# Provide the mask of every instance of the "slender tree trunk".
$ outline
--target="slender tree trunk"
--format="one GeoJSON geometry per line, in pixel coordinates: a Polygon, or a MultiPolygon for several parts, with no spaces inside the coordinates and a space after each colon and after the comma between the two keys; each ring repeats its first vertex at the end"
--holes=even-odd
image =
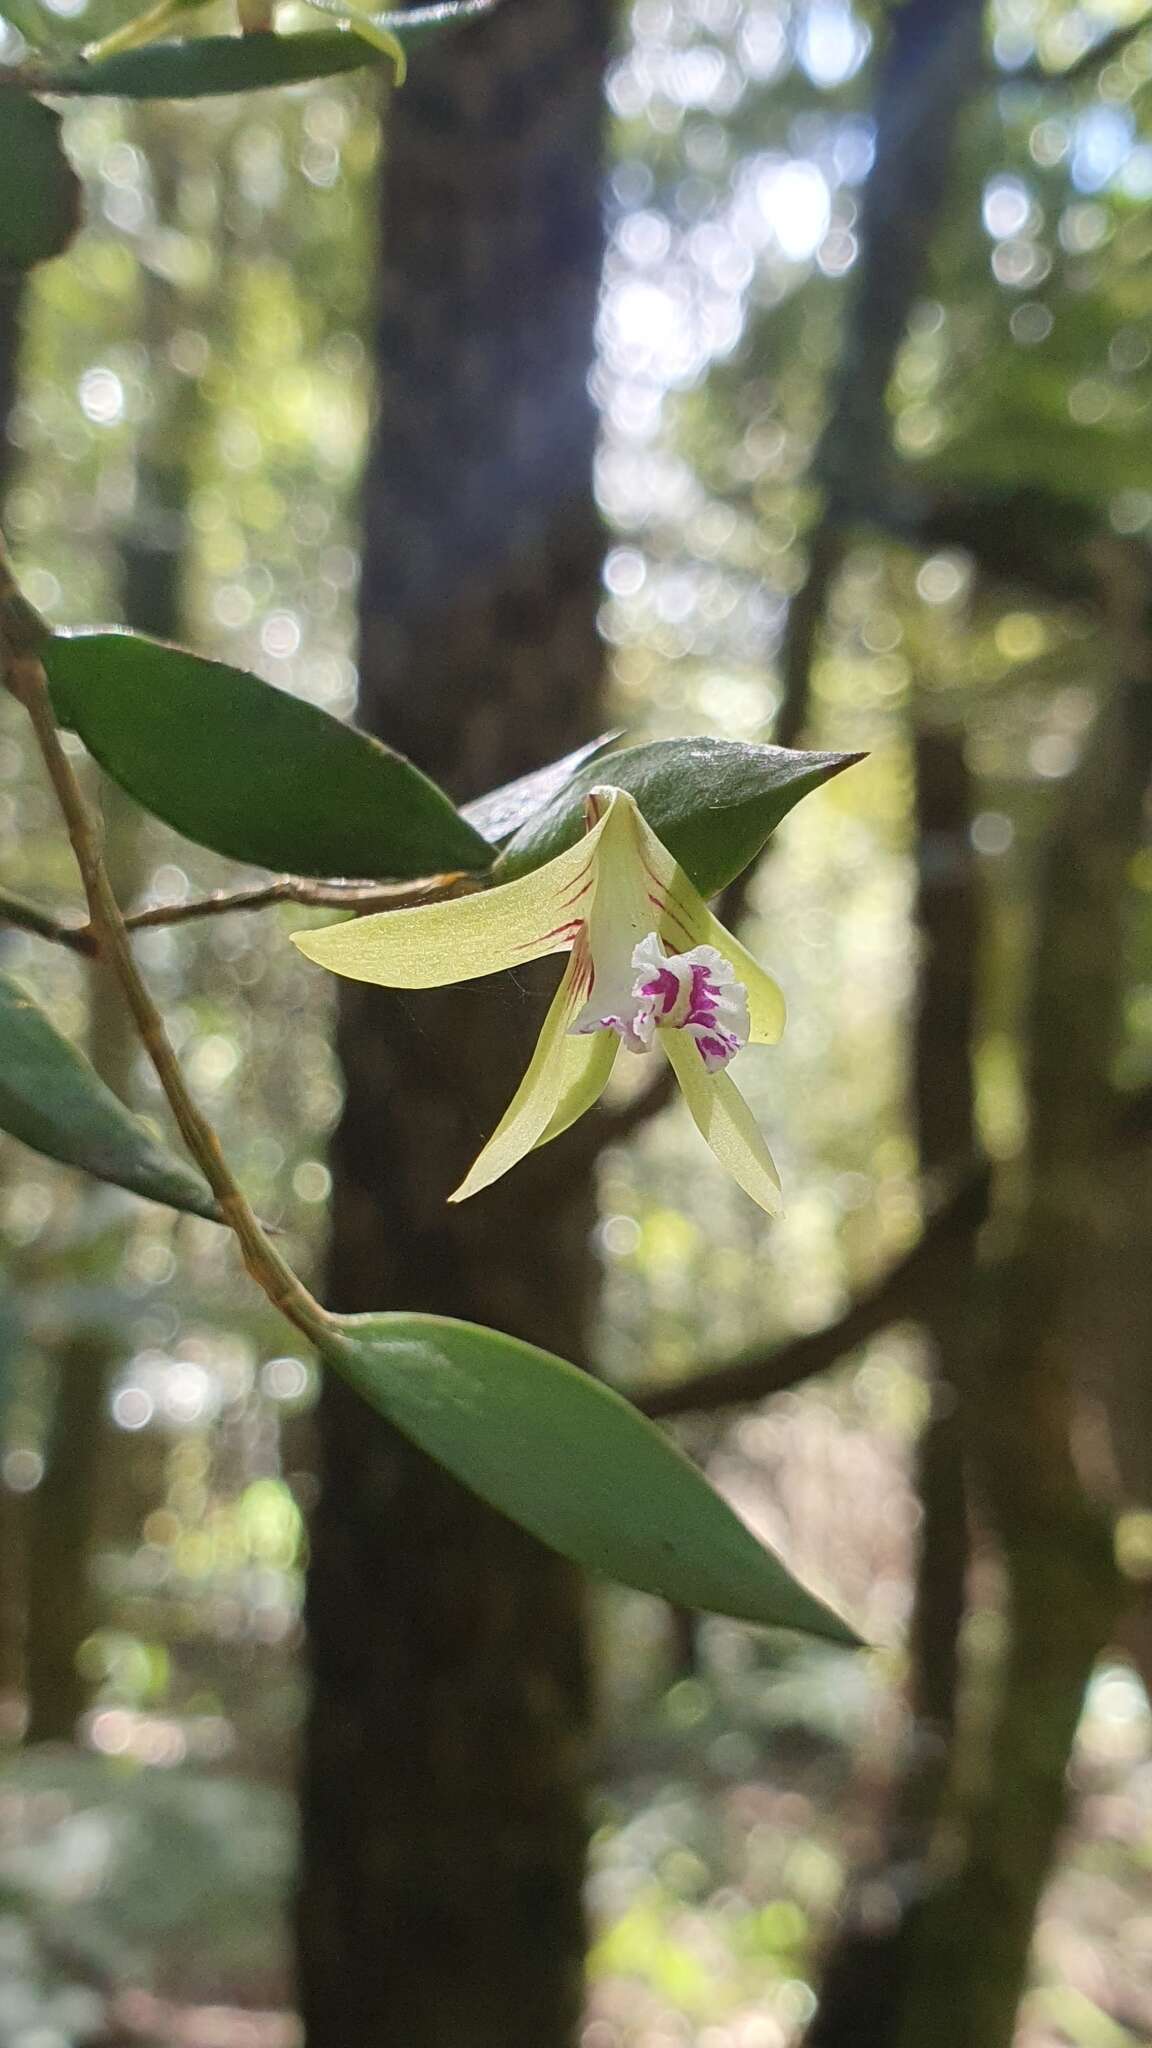
{"type": "MultiPolygon", "coordinates": [[[[595,424],[586,388],[601,254],[599,163],[607,14],[603,0],[507,0],[486,25],[448,39],[421,61],[389,113],[378,348],[382,413],[367,472],[360,719],[464,797],[544,762],[590,734],[598,712],[602,665],[595,628],[602,544],[590,486],[595,424]]],[[[321,1399],[322,1495],[314,1520],[308,1608],[314,1690],[306,1744],[299,1933],[301,1998],[310,2048],[559,2048],[573,2038],[580,2006],[586,1677],[580,1590],[572,1572],[451,1482],[337,1385],[321,1399]]],[[[445,1201],[514,1091],[540,1017],[541,976],[404,998],[350,984],[342,991],[340,1042],[348,1095],[336,1143],[331,1296],[345,1310],[400,1305],[479,1319],[579,1359],[585,1347],[592,1195],[587,1152],[560,1141],[459,1210],[445,1201]]]]}
{"type": "MultiPolygon", "coordinates": [[[[929,1853],[948,1779],[956,1723],[959,1635],[964,1609],[968,1554],[967,1500],[959,1400],[970,1370],[977,1219],[941,1240],[921,1290],[920,1318],[933,1345],[932,1407],[917,1449],[915,1484],[922,1517],[910,1630],[906,1738],[888,1796],[879,1852],[850,1885],[840,1933],[829,1957],[807,2048],[892,2048],[925,1887],[929,1853]]],[[[968,831],[972,811],[971,784],[960,736],[920,730],[915,737],[920,973],[913,1033],[911,1087],[913,1117],[924,1175],[959,1173],[971,1164],[975,1149],[972,1050],[978,977],[978,924],[973,852],[968,831]]]]}
{"type": "MultiPolygon", "coordinates": [[[[1009,2048],[1027,1975],[1034,1921],[1064,1819],[1068,1759],[1092,1665],[1116,1629],[1124,1598],[1107,1515],[1081,1471],[1077,1426],[1084,1346],[1101,1342],[1090,1309],[1099,1305],[1101,1272],[1110,1270],[1117,1295],[1147,1268],[1146,1228],[1125,1210],[1112,1170],[1117,1114],[1110,1067],[1123,1030],[1125,887],[1140,833],[1152,760],[1152,660],[1149,562],[1136,546],[1113,542],[1097,563],[1116,650],[1116,679],[1063,796],[1043,863],[1029,1037],[1030,1183],[1015,1250],[998,1275],[999,1325],[974,1374],[967,1402],[973,1463],[1003,1553],[1008,1593],[1008,1642],[990,1726],[966,1783],[957,1785],[937,1849],[942,1881],[926,1905],[897,2048],[1009,2048]]],[[[1104,1337],[1106,1371],[1114,1376],[1127,1369],[1123,1352],[1104,1337]]]]}
{"type": "Polygon", "coordinates": [[[892,467],[888,389],[947,196],[955,135],[967,101],[980,81],[985,0],[903,0],[887,12],[872,104],[876,140],[874,160],[864,190],[860,230],[861,251],[851,285],[839,358],[830,384],[828,414],[811,464],[811,480],[823,490],[823,504],[809,538],[805,577],[792,600],[781,664],[782,694],[773,735],[780,744],[795,746],[807,722],[811,667],[830,594],[849,545],[853,525],[891,517],[892,467]]]}

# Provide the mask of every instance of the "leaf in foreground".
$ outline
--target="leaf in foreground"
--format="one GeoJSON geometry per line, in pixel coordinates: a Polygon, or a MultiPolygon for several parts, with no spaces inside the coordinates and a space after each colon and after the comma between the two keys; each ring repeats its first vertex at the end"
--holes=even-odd
{"type": "Polygon", "coordinates": [[[3,84],[0,88],[0,273],[24,270],[63,251],[80,223],[80,189],[78,180],[64,153],[60,138],[60,116],[23,91],[3,84]]]}
{"type": "Polygon", "coordinates": [[[208,1188],[194,1170],[164,1148],[107,1087],[81,1053],[63,1037],[31,997],[6,975],[0,975],[0,1129],[42,1154],[145,1197],[202,1217],[215,1218],[216,1210],[208,1188]]]}
{"type": "Polygon", "coordinates": [[[662,740],[621,750],[589,764],[575,775],[546,809],[530,819],[507,845],[493,873],[494,882],[509,880],[535,869],[576,843],[584,829],[583,800],[595,784],[607,783],[631,793],[650,827],[704,897],[716,894],[747,867],[788,812],[806,795],[863,757],[857,754],[817,753],[701,737],[662,740]]]}
{"type": "MultiPolygon", "coordinates": [[[[238,93],[298,83],[379,62],[381,53],[355,34],[338,30],[281,35],[272,33],[197,37],[148,45],[93,62],[77,60],[36,73],[37,88],[66,95],[111,95],[130,98],[191,98],[238,93]]],[[[448,0],[444,3],[374,16],[375,26],[407,51],[453,27],[489,13],[496,0],[448,0]]]]}
{"type": "Polygon", "coordinates": [[[407,880],[443,871],[484,869],[494,851],[440,789],[402,756],[317,708],[245,672],[134,634],[112,630],[53,635],[42,652],[57,718],[77,732],[105,772],[148,810],[189,838],[233,859],[300,876],[407,880]]]}
{"type": "Polygon", "coordinates": [[[494,1507],[580,1566],[686,1606],[725,1613],[749,1622],[803,1631],[843,1646],[860,1647],[856,1633],[764,1548],[677,1447],[618,1394],[558,1358],[498,1332],[436,1316],[394,1313],[336,1319],[327,1359],[407,1437],[494,1507]]]}
{"type": "Polygon", "coordinates": [[[501,845],[535,816],[553,802],[581,768],[591,761],[600,758],[620,736],[619,731],[610,731],[583,745],[562,758],[461,806],[461,813],[492,845],[501,845]]]}

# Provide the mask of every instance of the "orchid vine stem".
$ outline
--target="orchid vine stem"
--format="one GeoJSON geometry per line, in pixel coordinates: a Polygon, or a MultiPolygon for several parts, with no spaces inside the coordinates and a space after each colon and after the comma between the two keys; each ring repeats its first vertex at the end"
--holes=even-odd
{"type": "MultiPolygon", "coordinates": [[[[184,902],[154,904],[121,914],[128,932],[167,927],[240,912],[251,912],[290,903],[303,907],[371,911],[408,907],[454,891],[462,884],[474,887],[467,877],[444,873],[422,883],[386,884],[312,880],[289,875],[241,890],[223,890],[184,902]]],[[[0,923],[6,923],[90,958],[99,954],[99,943],[93,924],[73,924],[59,919],[19,896],[0,888],[0,923]]]]}
{"type": "Polygon", "coordinates": [[[43,623],[22,598],[0,541],[0,655],[6,687],[26,711],[64,819],[86,897],[92,932],[100,951],[116,975],[139,1036],[149,1056],[189,1153],[200,1167],[239,1246],[248,1273],[276,1308],[305,1336],[319,1345],[330,1341],[332,1321],[269,1239],[233,1174],[212,1124],[195,1103],[157,1008],[135,961],[126,924],[107,874],[98,833],[79,782],[60,738],[40,654],[45,632],[43,623]]]}
{"type": "Polygon", "coordinates": [[[0,888],[0,923],[9,925],[88,957],[95,957],[98,949],[90,927],[70,924],[57,918],[26,899],[0,888]]]}

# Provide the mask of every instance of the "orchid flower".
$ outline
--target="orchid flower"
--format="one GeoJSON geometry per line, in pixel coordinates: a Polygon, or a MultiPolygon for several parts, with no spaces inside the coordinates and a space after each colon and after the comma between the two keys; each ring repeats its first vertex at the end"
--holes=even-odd
{"type": "Polygon", "coordinates": [[[776,1043],[783,1030],[786,1005],[777,984],[721,924],[646,822],[629,793],[600,786],[585,801],[586,833],[574,846],[521,879],[457,898],[360,918],[329,929],[296,934],[293,941],[307,957],[346,977],[406,989],[439,986],[518,966],[551,953],[567,953],[568,961],[523,1081],[500,1124],[451,1200],[463,1200],[494,1182],[533,1149],[562,1133],[601,1097],[622,1046],[637,1054],[658,1042],[667,1054],[694,1121],[719,1161],[755,1202],[772,1214],[779,1210],[779,1178],[760,1130],[725,1068],[747,1043],[776,1043]]]}

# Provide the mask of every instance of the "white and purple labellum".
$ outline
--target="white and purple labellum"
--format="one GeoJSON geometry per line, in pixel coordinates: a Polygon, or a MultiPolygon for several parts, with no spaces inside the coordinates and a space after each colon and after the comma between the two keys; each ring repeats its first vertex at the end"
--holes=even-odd
{"type": "Polygon", "coordinates": [[[684,1030],[693,1038],[707,1072],[722,1070],[749,1040],[750,1022],[746,990],[716,948],[702,945],[682,954],[665,954],[656,933],[650,933],[632,950],[630,987],[594,992],[570,1030],[579,1033],[612,1029],[634,1053],[649,1049],[657,1030],[684,1030]]]}

